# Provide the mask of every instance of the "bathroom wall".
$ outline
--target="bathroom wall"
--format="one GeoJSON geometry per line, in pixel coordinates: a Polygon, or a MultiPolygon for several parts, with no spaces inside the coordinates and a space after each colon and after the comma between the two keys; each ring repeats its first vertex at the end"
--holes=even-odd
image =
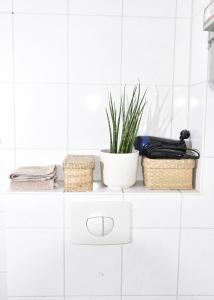
{"type": "MultiPolygon", "coordinates": [[[[67,152],[90,153],[98,154],[99,149],[108,147],[108,136],[104,109],[108,99],[108,90],[112,91],[114,97],[118,99],[121,84],[127,83],[129,91],[139,78],[144,88],[148,87],[148,104],[141,130],[146,133],[177,137],[180,130],[187,127],[191,129],[193,146],[199,148],[202,153],[197,180],[197,187],[201,189],[201,194],[187,193],[172,195],[166,197],[147,195],[143,202],[141,194],[122,196],[134,204],[134,243],[126,247],[123,254],[124,273],[121,279],[124,295],[123,300],[176,300],[199,300],[214,299],[213,277],[214,261],[214,238],[212,172],[214,165],[213,119],[212,115],[214,87],[207,83],[207,34],[202,29],[203,8],[207,5],[208,0],[116,0],[112,1],[90,0],[36,0],[0,0],[0,35],[2,39],[0,50],[0,190],[5,190],[8,185],[8,173],[17,166],[28,164],[38,164],[61,163],[67,152]],[[147,253],[146,246],[149,242],[156,249],[160,249],[161,256],[156,256],[156,251],[147,257],[149,265],[138,263],[142,260],[142,253],[147,253]]],[[[5,300],[6,290],[6,271],[5,264],[3,210],[0,206],[0,299],[5,300]]],[[[105,299],[120,300],[120,295],[111,296],[111,288],[102,296],[78,295],[79,300],[105,299]]],[[[120,258],[120,252],[112,250],[109,254],[113,259],[111,266],[120,258]]],[[[94,178],[100,179],[98,161],[94,178]]],[[[104,265],[110,275],[114,275],[113,268],[109,271],[108,266],[104,265]]],[[[107,252],[101,252],[100,257],[109,257],[107,252]]],[[[67,299],[76,300],[77,295],[67,299]]]]}

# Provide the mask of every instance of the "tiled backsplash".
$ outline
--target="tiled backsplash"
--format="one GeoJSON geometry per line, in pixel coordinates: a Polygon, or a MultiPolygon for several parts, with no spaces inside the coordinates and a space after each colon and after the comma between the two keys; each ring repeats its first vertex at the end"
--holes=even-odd
{"type": "MultiPolygon", "coordinates": [[[[119,98],[121,84],[127,83],[127,90],[140,78],[143,88],[149,87],[147,112],[142,129],[149,134],[178,137],[180,130],[187,127],[191,129],[193,146],[199,148],[203,154],[199,167],[197,186],[202,190],[200,195],[190,193],[176,194],[125,194],[124,199],[133,202],[133,224],[134,228],[133,243],[124,247],[102,247],[94,252],[88,248],[69,249],[66,257],[69,265],[75,260],[74,271],[66,274],[67,281],[76,279],[69,285],[66,300],[166,300],[214,300],[213,277],[214,254],[213,190],[212,175],[214,166],[213,117],[213,87],[207,84],[207,33],[202,30],[203,9],[209,1],[204,0],[38,0],[0,0],[0,34],[2,42],[0,49],[0,173],[1,184],[0,190],[6,190],[8,183],[8,173],[16,166],[31,164],[42,164],[61,163],[67,152],[93,153],[98,154],[100,149],[108,147],[107,127],[104,108],[108,100],[107,90],[111,90],[114,96],[119,98]],[[94,254],[98,262],[96,272],[98,277],[94,279],[90,272],[93,265],[94,254]],[[88,257],[90,264],[79,264],[83,257],[88,257]],[[81,271],[76,275],[75,270],[81,265],[81,271]]],[[[61,273],[62,253],[58,251],[59,243],[62,239],[60,220],[54,212],[60,213],[59,198],[46,200],[54,209],[47,209],[48,217],[40,215],[43,228],[34,229],[33,244],[41,243],[44,250],[51,244],[56,258],[56,263],[61,273]],[[55,228],[46,229],[54,224],[55,228]]],[[[36,300],[41,300],[45,294],[48,300],[63,300],[65,296],[60,293],[63,288],[61,278],[50,278],[37,294],[36,300]]],[[[3,225],[0,221],[0,299],[6,300],[6,278],[3,225]]],[[[32,239],[27,229],[20,229],[10,234],[19,236],[17,247],[23,250],[23,245],[27,245],[26,251],[30,258],[35,257],[35,249],[27,241],[32,239]]],[[[36,211],[43,199],[33,197],[30,202],[36,211]]],[[[27,269],[21,270],[17,264],[17,277],[28,275],[27,269]]],[[[34,213],[26,215],[21,221],[33,222],[34,213]]],[[[32,296],[36,286],[29,287],[25,296],[32,296]]],[[[38,268],[43,267],[43,257],[38,255],[38,268]]],[[[8,300],[15,300],[19,294],[16,290],[8,300]]],[[[19,300],[33,300],[27,297],[18,297],[19,300]]],[[[98,180],[100,175],[97,167],[95,176],[98,180]]],[[[22,288],[20,280],[17,284],[17,289],[22,288]]],[[[4,216],[0,207],[0,220],[4,216]]],[[[23,266],[27,268],[23,253],[23,266]]],[[[15,253],[11,252],[10,257],[16,258],[15,253]]],[[[24,198],[19,200],[28,205],[24,198]]],[[[48,265],[51,271],[52,266],[50,261],[48,265]]],[[[20,214],[25,212],[19,209],[20,214]]]]}

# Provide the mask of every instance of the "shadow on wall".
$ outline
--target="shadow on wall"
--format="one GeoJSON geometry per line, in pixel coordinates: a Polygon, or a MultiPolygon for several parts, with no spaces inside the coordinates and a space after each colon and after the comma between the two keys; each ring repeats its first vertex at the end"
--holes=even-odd
{"type": "Polygon", "coordinates": [[[164,137],[169,137],[171,128],[172,116],[172,96],[169,88],[159,88],[155,86],[148,89],[148,93],[147,97],[148,99],[146,111],[143,120],[143,126],[142,130],[143,134],[150,135],[154,135],[164,137]]]}

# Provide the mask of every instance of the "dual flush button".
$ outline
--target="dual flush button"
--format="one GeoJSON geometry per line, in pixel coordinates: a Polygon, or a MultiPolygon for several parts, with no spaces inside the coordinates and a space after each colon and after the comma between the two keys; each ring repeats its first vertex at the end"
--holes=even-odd
{"type": "Polygon", "coordinates": [[[87,218],[86,225],[88,232],[93,235],[99,237],[105,236],[107,235],[113,230],[114,226],[114,219],[111,217],[99,216],[95,216],[97,217],[91,217],[87,218]]]}
{"type": "MultiPolygon", "coordinates": [[[[100,201],[87,200],[89,201],[71,201],[68,221],[71,243],[78,245],[108,245],[129,243],[131,240],[131,204],[125,201],[109,200],[102,200],[105,197],[102,195],[101,199],[94,197],[100,201]]],[[[110,196],[113,198],[114,200],[114,196],[110,196]]],[[[117,200],[117,195],[115,197],[117,200]]]]}

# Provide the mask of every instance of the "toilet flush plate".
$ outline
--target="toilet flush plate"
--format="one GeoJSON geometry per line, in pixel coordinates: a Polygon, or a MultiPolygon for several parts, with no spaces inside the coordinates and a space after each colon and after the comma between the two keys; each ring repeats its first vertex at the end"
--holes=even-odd
{"type": "Polygon", "coordinates": [[[71,240],[73,244],[90,244],[94,245],[109,244],[120,244],[129,243],[131,240],[131,204],[127,202],[119,201],[92,201],[82,202],[74,201],[71,205],[71,240]]]}

